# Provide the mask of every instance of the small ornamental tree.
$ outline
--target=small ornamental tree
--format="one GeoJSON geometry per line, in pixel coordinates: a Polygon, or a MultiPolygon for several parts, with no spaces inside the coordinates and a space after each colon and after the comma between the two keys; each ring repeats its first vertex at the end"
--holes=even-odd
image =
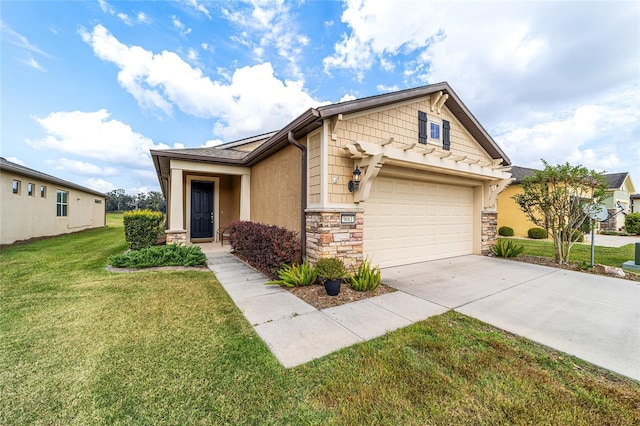
{"type": "Polygon", "coordinates": [[[575,242],[572,238],[574,230],[579,228],[588,218],[588,212],[594,211],[604,201],[607,184],[602,174],[581,166],[572,166],[568,163],[554,166],[550,166],[546,161],[542,160],[545,166],[542,171],[536,171],[522,182],[522,188],[523,192],[512,197],[531,221],[535,224],[548,230],[553,239],[556,263],[563,264],[568,263],[571,248],[575,242]]]}

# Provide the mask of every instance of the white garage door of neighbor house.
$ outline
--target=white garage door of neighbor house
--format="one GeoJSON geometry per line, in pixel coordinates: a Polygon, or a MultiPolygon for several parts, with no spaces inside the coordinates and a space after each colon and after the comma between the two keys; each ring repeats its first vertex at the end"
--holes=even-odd
{"type": "Polygon", "coordinates": [[[373,183],[369,197],[364,206],[364,251],[373,263],[383,267],[387,267],[468,254],[472,254],[473,214],[473,192],[471,188],[451,185],[413,181],[383,177],[378,177],[373,183]]]}

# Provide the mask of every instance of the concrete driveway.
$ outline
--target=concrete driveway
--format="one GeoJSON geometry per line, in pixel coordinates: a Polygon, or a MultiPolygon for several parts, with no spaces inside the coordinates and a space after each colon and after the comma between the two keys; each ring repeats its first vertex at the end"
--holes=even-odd
{"type": "Polygon", "coordinates": [[[472,255],[383,269],[383,282],[409,294],[475,318],[505,330],[578,357],[592,363],[640,381],[640,286],[637,282],[500,259],[472,255]]]}

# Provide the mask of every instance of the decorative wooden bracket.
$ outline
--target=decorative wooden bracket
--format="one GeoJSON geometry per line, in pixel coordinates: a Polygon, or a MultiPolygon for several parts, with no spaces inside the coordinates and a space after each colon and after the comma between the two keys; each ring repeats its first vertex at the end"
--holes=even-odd
{"type": "Polygon", "coordinates": [[[343,121],[343,116],[342,114],[338,114],[333,123],[332,131],[331,132],[331,137],[333,141],[337,140],[337,129],[340,122],[343,121]]]}
{"type": "Polygon", "coordinates": [[[354,202],[357,203],[365,201],[368,199],[373,181],[379,173],[382,166],[386,160],[386,155],[379,153],[362,160],[357,160],[355,164],[361,169],[365,170],[360,183],[360,188],[354,192],[354,202]]]}
{"type": "Polygon", "coordinates": [[[485,193],[485,198],[484,209],[495,209],[496,205],[497,199],[498,194],[504,190],[509,184],[515,180],[513,177],[508,179],[496,180],[488,182],[485,186],[487,190],[485,193]]]}
{"type": "Polygon", "coordinates": [[[430,107],[431,111],[432,111],[436,110],[439,115],[441,113],[442,107],[448,98],[449,96],[448,94],[444,94],[442,93],[444,92],[440,91],[431,95],[431,105],[430,107]]]}

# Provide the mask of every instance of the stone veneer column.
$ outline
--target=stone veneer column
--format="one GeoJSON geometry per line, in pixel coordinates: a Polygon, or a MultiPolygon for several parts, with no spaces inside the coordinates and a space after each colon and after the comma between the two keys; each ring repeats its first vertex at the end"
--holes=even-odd
{"type": "Polygon", "coordinates": [[[326,210],[306,209],[306,244],[307,258],[313,265],[321,258],[333,257],[340,258],[347,265],[353,265],[357,267],[363,260],[363,230],[364,216],[361,211],[334,209],[326,210]],[[340,225],[340,213],[355,213],[356,217],[355,224],[340,225]]]}
{"type": "Polygon", "coordinates": [[[481,249],[483,255],[487,255],[490,251],[490,247],[496,244],[497,240],[497,217],[498,213],[495,211],[482,211],[482,242],[481,249]]]}

